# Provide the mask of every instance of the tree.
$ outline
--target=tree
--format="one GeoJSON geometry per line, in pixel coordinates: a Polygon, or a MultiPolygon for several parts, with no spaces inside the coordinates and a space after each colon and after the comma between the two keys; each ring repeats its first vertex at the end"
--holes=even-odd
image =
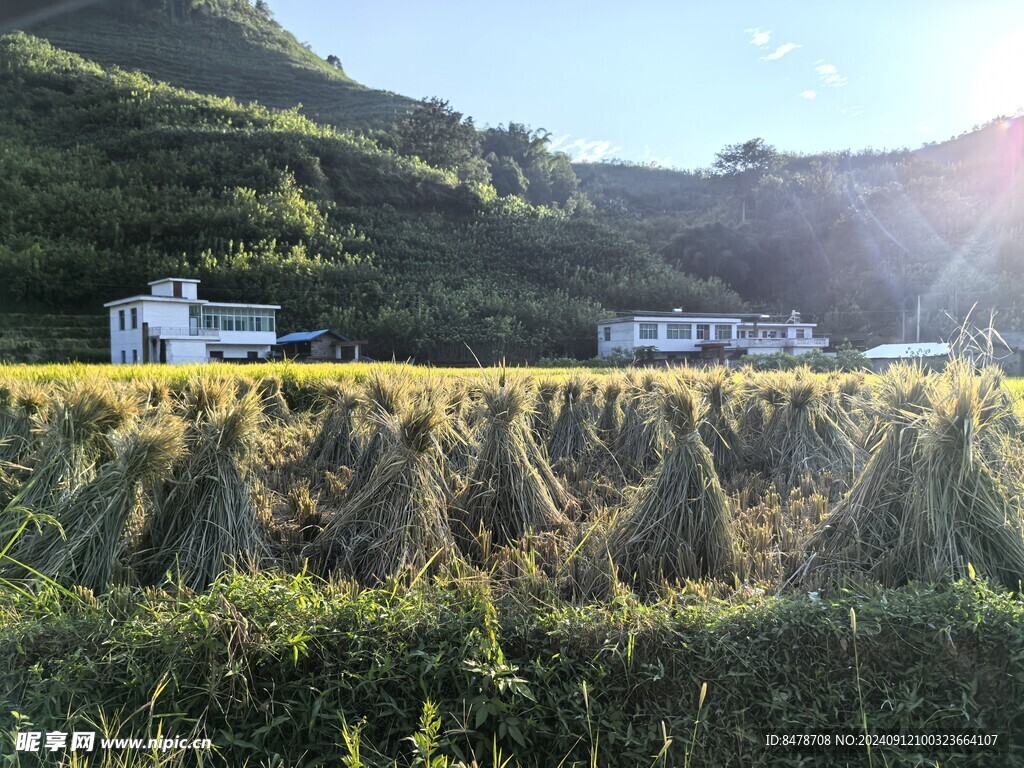
{"type": "Polygon", "coordinates": [[[480,139],[471,117],[466,117],[452,108],[447,101],[434,97],[421,100],[408,117],[397,126],[397,136],[399,149],[403,154],[416,156],[428,164],[441,169],[455,171],[463,181],[489,183],[490,177],[482,157],[480,139]]]}
{"type": "Polygon", "coordinates": [[[734,176],[755,174],[759,177],[764,174],[776,169],[781,163],[782,159],[773,146],[766,144],[762,138],[755,138],[739,144],[728,145],[717,153],[713,168],[719,175],[734,176]]]}
{"type": "Polygon", "coordinates": [[[335,55],[331,54],[326,57],[326,62],[336,69],[343,72],[343,67],[340,58],[335,55]]]}

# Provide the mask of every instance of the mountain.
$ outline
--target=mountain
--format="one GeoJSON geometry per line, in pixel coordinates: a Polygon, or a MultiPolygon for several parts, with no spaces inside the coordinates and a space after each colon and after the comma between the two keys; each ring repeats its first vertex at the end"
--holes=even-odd
{"type": "Polygon", "coordinates": [[[200,278],[208,299],[282,303],[281,330],[329,326],[370,341],[370,355],[440,361],[509,358],[594,354],[594,323],[608,308],[677,305],[708,309],[739,309],[743,301],[717,281],[699,280],[670,268],[647,248],[590,215],[531,204],[517,197],[498,197],[494,189],[399,154],[369,138],[315,123],[295,110],[280,111],[162,84],[139,72],[103,66],[23,32],[0,37],[0,303],[7,311],[100,313],[103,301],[144,290],[147,281],[170,274],[200,278]]]}
{"type": "Polygon", "coordinates": [[[24,30],[106,67],[137,70],[156,80],[203,94],[229,96],[243,103],[256,101],[265,106],[279,108],[300,107],[300,112],[316,121],[348,129],[386,129],[410,111],[414,101],[403,96],[365,87],[346,76],[338,60],[324,61],[278,25],[260,3],[255,8],[243,0],[204,0],[195,3],[146,0],[106,0],[78,11],[56,15],[24,30]]]}
{"type": "Polygon", "coordinates": [[[603,222],[643,243],[674,268],[704,278],[720,278],[754,306],[781,313],[797,307],[835,338],[877,335],[886,340],[898,337],[905,314],[922,297],[923,335],[945,338],[973,310],[974,318],[987,319],[994,310],[998,327],[1017,330],[1024,325],[1024,120],[1000,119],[947,142],[891,152],[843,150],[814,156],[790,155],[772,150],[758,162],[754,154],[744,157],[759,140],[724,148],[712,168],[691,172],[620,163],[574,164],[581,191],[591,200],[603,222]]]}

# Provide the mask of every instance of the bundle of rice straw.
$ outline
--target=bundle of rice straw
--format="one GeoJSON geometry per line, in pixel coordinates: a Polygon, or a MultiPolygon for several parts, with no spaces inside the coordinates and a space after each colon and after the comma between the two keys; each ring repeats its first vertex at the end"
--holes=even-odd
{"type": "Polygon", "coordinates": [[[495,380],[486,380],[483,389],[483,398],[487,411],[480,448],[469,482],[460,498],[459,539],[471,551],[479,550],[478,543],[485,531],[491,544],[502,546],[515,542],[532,532],[558,529],[567,520],[551,493],[551,486],[558,483],[548,469],[548,480],[538,467],[538,462],[547,463],[543,456],[537,454],[527,426],[529,393],[522,379],[509,377],[503,370],[495,380]]]}
{"type": "Polygon", "coordinates": [[[138,555],[140,569],[147,580],[156,582],[167,572],[177,575],[186,586],[196,590],[203,590],[227,569],[256,563],[266,553],[266,533],[252,498],[253,473],[252,456],[263,421],[259,392],[253,390],[244,396],[224,402],[206,400],[210,404],[190,427],[188,435],[188,456],[176,465],[170,481],[157,503],[143,533],[138,555]]]}
{"type": "Polygon", "coordinates": [[[966,577],[972,570],[1011,589],[1018,589],[1024,576],[1024,533],[1019,511],[1011,502],[1020,489],[1008,488],[999,475],[1001,437],[1017,427],[1010,401],[998,385],[997,376],[976,376],[968,363],[956,361],[939,377],[927,377],[918,367],[894,366],[881,377],[878,400],[888,413],[889,426],[882,429],[871,459],[843,501],[812,539],[815,558],[802,572],[825,567],[865,570],[886,584],[900,584],[910,579],[936,580],[966,577]]]}
{"type": "Polygon", "coordinates": [[[283,393],[283,382],[280,376],[265,376],[257,383],[256,388],[260,395],[262,406],[267,417],[274,421],[289,421],[291,417],[291,411],[283,393]]]}
{"type": "Polygon", "coordinates": [[[394,438],[394,430],[386,428],[400,412],[402,405],[411,397],[408,377],[402,371],[388,370],[382,367],[374,367],[367,380],[361,400],[364,407],[364,435],[352,476],[347,489],[349,496],[357,493],[367,484],[378,460],[386,452],[394,438]]]}
{"type": "Polygon", "coordinates": [[[440,461],[437,433],[445,427],[443,410],[434,402],[420,401],[398,417],[382,411],[378,416],[380,430],[391,433],[368,481],[325,526],[321,536],[308,551],[328,570],[338,570],[364,584],[379,583],[403,571],[418,573],[429,566],[434,567],[449,561],[454,549],[453,537],[448,521],[449,494],[440,461]]]}
{"type": "Polygon", "coordinates": [[[634,480],[646,475],[656,467],[667,447],[668,439],[663,419],[659,416],[658,379],[652,371],[646,371],[640,375],[632,371],[627,374],[624,395],[622,426],[614,447],[615,456],[626,476],[634,480]]]}
{"type": "Polygon", "coordinates": [[[585,398],[593,384],[578,376],[572,376],[565,382],[562,392],[563,399],[559,414],[552,428],[549,444],[549,457],[552,462],[557,462],[563,459],[578,462],[599,446],[600,442],[591,420],[593,408],[592,403],[585,398]]]}
{"type": "MultiPolygon", "coordinates": [[[[108,382],[97,379],[81,381],[59,397],[45,421],[39,421],[39,444],[34,456],[30,457],[31,472],[25,482],[0,513],[0,541],[7,542],[20,530],[27,517],[53,516],[67,498],[81,485],[91,479],[96,463],[109,458],[109,449],[102,439],[108,433],[122,426],[134,413],[131,402],[118,396],[108,382]]],[[[26,546],[34,536],[42,535],[41,529],[23,531],[19,546],[26,546]]]]}
{"type": "Polygon", "coordinates": [[[611,377],[605,383],[603,390],[603,401],[597,427],[598,434],[605,445],[613,445],[622,427],[622,411],[619,399],[622,392],[622,381],[617,377],[611,377]]]}
{"type": "Polygon", "coordinates": [[[807,372],[791,372],[761,380],[761,395],[768,412],[759,449],[765,454],[770,474],[781,487],[793,487],[804,473],[816,474],[827,472],[838,478],[846,478],[854,467],[857,457],[857,449],[852,436],[853,429],[850,423],[828,407],[821,378],[807,372]]]}
{"type": "Polygon", "coordinates": [[[557,415],[556,398],[561,387],[558,381],[552,378],[542,378],[537,381],[536,388],[536,403],[530,415],[531,434],[538,443],[546,446],[551,436],[551,430],[555,422],[557,415]]]}
{"type": "Polygon", "coordinates": [[[49,528],[16,553],[16,558],[36,572],[66,584],[86,587],[98,593],[109,588],[116,568],[122,561],[127,545],[126,533],[130,519],[140,513],[143,486],[151,486],[166,479],[174,463],[184,451],[184,424],[174,417],[164,416],[157,419],[139,423],[115,433],[110,439],[114,458],[100,467],[94,478],[74,491],[55,515],[61,531],[49,528]]]}
{"type": "Polygon", "coordinates": [[[359,453],[354,424],[354,412],[359,402],[356,392],[346,385],[334,382],[328,382],[323,385],[320,399],[323,404],[320,427],[308,449],[304,460],[307,465],[322,471],[335,471],[339,467],[352,467],[355,463],[359,453]]]}
{"type": "Polygon", "coordinates": [[[694,379],[693,385],[701,392],[707,407],[707,413],[700,425],[700,437],[712,454],[717,472],[720,478],[728,477],[740,469],[745,447],[736,428],[734,399],[735,390],[729,370],[723,366],[716,366],[707,369],[694,379]]]}
{"type": "Polygon", "coordinates": [[[700,438],[699,427],[707,408],[696,395],[678,381],[665,384],[660,400],[661,410],[672,436],[671,446],[654,475],[641,488],[635,508],[616,521],[609,535],[609,551],[622,577],[640,591],[651,591],[664,581],[726,576],[734,566],[735,551],[728,523],[729,518],[727,498],[716,475],[711,454],[700,438]]]}

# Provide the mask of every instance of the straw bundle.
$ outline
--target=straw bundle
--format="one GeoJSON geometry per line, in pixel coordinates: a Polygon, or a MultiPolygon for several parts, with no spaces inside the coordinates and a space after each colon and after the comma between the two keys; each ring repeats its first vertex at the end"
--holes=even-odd
{"type": "Polygon", "coordinates": [[[339,570],[365,584],[378,583],[406,569],[417,572],[431,564],[447,562],[453,551],[453,539],[447,517],[449,496],[439,459],[437,433],[445,427],[443,411],[434,403],[420,402],[399,417],[381,413],[379,429],[389,433],[384,449],[367,482],[326,525],[319,539],[309,551],[329,570],[339,570]]]}
{"type": "Polygon", "coordinates": [[[38,572],[67,584],[84,586],[98,593],[110,587],[115,569],[122,559],[126,546],[126,531],[130,518],[140,510],[142,486],[164,481],[183,450],[184,424],[174,417],[164,417],[156,421],[136,425],[112,436],[110,440],[114,458],[100,467],[94,478],[73,493],[55,516],[63,531],[46,530],[41,536],[30,539],[31,544],[18,552],[16,558],[38,572]]]}
{"type": "Polygon", "coordinates": [[[763,432],[763,441],[758,448],[764,453],[769,472],[776,481],[785,486],[794,486],[803,474],[829,472],[838,477],[845,477],[853,468],[857,452],[851,435],[852,427],[847,420],[841,420],[833,409],[828,408],[823,385],[820,379],[812,374],[801,372],[767,378],[761,382],[760,395],[767,409],[767,417],[763,432]]]}
{"type": "Polygon", "coordinates": [[[184,584],[194,589],[204,589],[227,568],[259,559],[265,551],[265,533],[252,499],[251,488],[253,481],[251,458],[258,436],[263,414],[259,394],[254,390],[240,398],[224,402],[208,400],[210,408],[190,427],[188,457],[177,465],[164,495],[160,498],[143,534],[139,562],[150,580],[159,579],[166,571],[177,572],[184,584]]]}
{"type": "Polygon", "coordinates": [[[368,482],[377,462],[390,446],[395,432],[386,428],[399,413],[402,405],[410,395],[408,379],[402,374],[375,367],[368,378],[363,395],[365,434],[347,491],[351,495],[360,491],[368,482]]]}
{"type": "Polygon", "coordinates": [[[497,380],[485,382],[483,399],[487,412],[480,450],[468,484],[460,498],[461,521],[460,538],[464,544],[473,545],[484,532],[489,532],[490,543],[501,546],[517,541],[531,532],[559,528],[566,520],[550,489],[558,483],[548,469],[548,478],[538,469],[538,462],[547,462],[535,453],[535,446],[528,433],[528,394],[523,380],[509,378],[503,373],[497,380]]]}
{"type": "Polygon", "coordinates": [[[663,421],[659,414],[659,400],[656,394],[658,379],[649,371],[640,376],[630,372],[624,391],[623,420],[614,448],[615,457],[628,477],[635,479],[647,474],[657,465],[667,446],[667,437],[663,421]]]}
{"type": "Polygon", "coordinates": [[[706,370],[694,380],[694,386],[702,393],[707,409],[706,417],[701,421],[699,429],[702,440],[712,453],[716,470],[720,477],[730,476],[740,468],[740,460],[745,449],[736,427],[733,401],[735,392],[728,369],[722,366],[716,366],[706,370]]]}
{"type": "Polygon", "coordinates": [[[640,590],[650,590],[662,582],[726,575],[734,563],[734,545],[729,531],[727,498],[716,475],[711,454],[700,438],[699,427],[707,408],[696,395],[679,382],[667,383],[660,401],[662,416],[672,434],[671,447],[654,475],[642,488],[635,508],[616,522],[609,535],[609,550],[623,577],[640,590]]]}
{"type": "Polygon", "coordinates": [[[304,461],[307,465],[322,471],[335,470],[339,467],[352,467],[358,457],[358,449],[353,418],[355,409],[359,401],[356,393],[346,386],[331,382],[324,385],[321,400],[323,404],[320,428],[306,453],[304,461]]]}
{"type": "Polygon", "coordinates": [[[549,456],[552,463],[561,460],[579,461],[591,452],[600,442],[593,424],[590,420],[592,408],[590,401],[584,398],[588,391],[589,382],[579,377],[573,377],[566,381],[562,391],[562,405],[558,416],[552,428],[549,444],[549,456]]]}

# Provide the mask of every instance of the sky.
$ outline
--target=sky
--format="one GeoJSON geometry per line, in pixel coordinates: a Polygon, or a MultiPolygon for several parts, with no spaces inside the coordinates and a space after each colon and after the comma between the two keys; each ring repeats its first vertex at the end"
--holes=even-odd
{"type": "Polygon", "coordinates": [[[418,98],[439,96],[483,127],[518,122],[550,132],[553,146],[580,160],[622,160],[689,169],[709,166],[723,146],[759,137],[783,152],[805,153],[849,149],[893,149],[949,139],[999,115],[1013,114],[1024,107],[1024,3],[1013,0],[921,0],[840,2],[743,2],[556,0],[501,3],[476,0],[268,0],[278,22],[322,56],[338,55],[348,76],[368,86],[418,98]]]}

